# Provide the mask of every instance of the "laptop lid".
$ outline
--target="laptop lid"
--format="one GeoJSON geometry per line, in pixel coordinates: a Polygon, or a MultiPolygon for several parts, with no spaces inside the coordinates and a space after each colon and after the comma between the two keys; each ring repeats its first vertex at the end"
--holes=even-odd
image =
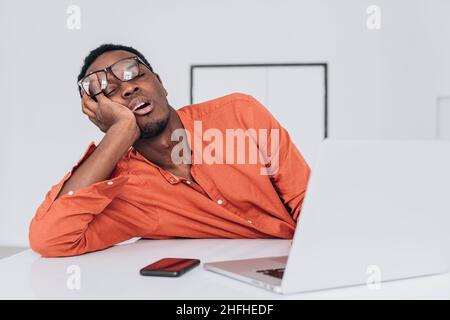
{"type": "Polygon", "coordinates": [[[443,272],[449,269],[450,238],[450,142],[434,140],[413,141],[407,140],[396,141],[386,140],[325,140],[321,146],[317,160],[310,179],[282,283],[282,290],[286,293],[321,289],[362,284],[376,280],[383,281],[443,272]]]}

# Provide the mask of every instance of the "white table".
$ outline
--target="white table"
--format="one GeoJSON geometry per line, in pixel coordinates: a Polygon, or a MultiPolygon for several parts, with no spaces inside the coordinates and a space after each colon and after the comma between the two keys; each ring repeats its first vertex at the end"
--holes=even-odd
{"type": "Polygon", "coordinates": [[[283,255],[288,253],[291,240],[269,240],[263,239],[247,240],[205,239],[178,239],[176,240],[140,240],[135,243],[112,247],[106,250],[75,257],[45,259],[29,250],[10,257],[0,260],[0,299],[176,299],[395,299],[399,298],[414,299],[450,299],[450,274],[432,276],[382,283],[380,289],[376,290],[361,286],[290,295],[280,295],[204,270],[201,265],[178,278],[144,277],[139,274],[140,268],[161,258],[174,257],[199,258],[203,262],[221,260],[283,255]],[[80,289],[69,289],[67,283],[72,274],[67,273],[71,265],[80,270],[80,289]]]}

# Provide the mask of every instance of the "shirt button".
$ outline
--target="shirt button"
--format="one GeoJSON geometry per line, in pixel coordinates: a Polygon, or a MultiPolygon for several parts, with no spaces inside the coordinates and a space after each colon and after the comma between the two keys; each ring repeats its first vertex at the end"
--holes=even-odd
{"type": "Polygon", "coordinates": [[[68,195],[73,195],[74,193],[72,190],[68,192],[68,195]]]}
{"type": "Polygon", "coordinates": [[[222,199],[218,199],[217,202],[220,206],[223,202],[223,200],[222,199]]]}
{"type": "Polygon", "coordinates": [[[111,181],[108,181],[107,184],[109,185],[111,185],[115,182],[111,181]]]}
{"type": "Polygon", "coordinates": [[[248,220],[248,223],[252,224],[253,222],[250,220],[248,220]]]}
{"type": "Polygon", "coordinates": [[[189,184],[190,186],[191,182],[192,181],[187,180],[186,179],[186,184],[189,184]]]}

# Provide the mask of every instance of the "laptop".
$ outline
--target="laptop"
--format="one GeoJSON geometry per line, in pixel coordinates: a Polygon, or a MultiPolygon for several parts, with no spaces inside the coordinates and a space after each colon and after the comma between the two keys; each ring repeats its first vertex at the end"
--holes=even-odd
{"type": "Polygon", "coordinates": [[[450,257],[450,141],[438,140],[335,140],[326,139],[321,145],[311,175],[290,251],[289,256],[267,257],[252,259],[210,262],[204,264],[204,269],[279,293],[285,294],[365,284],[376,284],[385,281],[449,272],[450,257]]]}

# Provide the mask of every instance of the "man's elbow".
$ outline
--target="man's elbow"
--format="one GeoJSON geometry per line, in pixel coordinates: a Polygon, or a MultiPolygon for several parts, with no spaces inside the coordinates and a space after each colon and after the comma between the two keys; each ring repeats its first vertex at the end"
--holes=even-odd
{"type": "Polygon", "coordinates": [[[29,241],[30,247],[33,251],[37,253],[43,257],[49,258],[58,257],[62,257],[73,256],[81,253],[74,253],[73,250],[69,250],[69,248],[64,248],[64,246],[58,245],[53,244],[45,239],[40,239],[34,238],[30,235],[29,241]]]}
{"type": "Polygon", "coordinates": [[[46,258],[67,257],[80,255],[86,253],[86,251],[78,249],[75,244],[58,245],[52,244],[43,240],[33,240],[32,241],[30,237],[30,248],[35,252],[46,258]]]}
{"type": "Polygon", "coordinates": [[[62,243],[57,241],[57,239],[52,238],[48,236],[48,232],[37,226],[32,223],[29,230],[29,244],[31,249],[42,256],[50,258],[55,257],[61,257],[74,256],[79,255],[85,253],[80,246],[79,241],[67,242],[62,243]]]}
{"type": "Polygon", "coordinates": [[[56,251],[50,247],[45,241],[41,240],[37,240],[30,237],[29,243],[32,250],[37,253],[43,257],[57,257],[61,256],[59,252],[54,252],[56,251]]]}

